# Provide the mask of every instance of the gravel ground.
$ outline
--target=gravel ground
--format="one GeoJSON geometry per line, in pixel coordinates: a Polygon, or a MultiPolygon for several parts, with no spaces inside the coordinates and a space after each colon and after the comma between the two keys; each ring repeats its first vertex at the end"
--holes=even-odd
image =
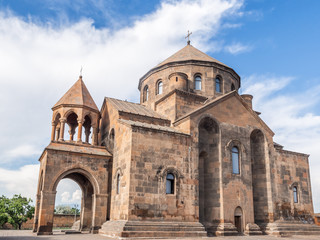
{"type": "MultiPolygon", "coordinates": [[[[76,234],[70,234],[66,235],[64,232],[58,231],[54,231],[54,234],[49,236],[37,236],[29,230],[0,230],[0,239],[17,240],[63,240],[61,239],[70,240],[96,240],[102,239],[107,240],[114,239],[107,237],[97,234],[93,235],[88,233],[76,234]]],[[[275,240],[279,239],[290,240],[307,240],[305,239],[314,240],[320,240],[320,235],[316,236],[298,236],[284,237],[262,236],[247,236],[225,237],[214,237],[192,238],[175,238],[170,240],[201,240],[205,239],[210,240],[268,240],[275,240]]],[[[147,240],[147,238],[144,239],[147,240]]]]}

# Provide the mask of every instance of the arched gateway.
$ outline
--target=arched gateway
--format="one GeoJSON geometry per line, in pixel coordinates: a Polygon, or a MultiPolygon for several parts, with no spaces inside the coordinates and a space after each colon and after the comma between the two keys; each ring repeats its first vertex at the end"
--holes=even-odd
{"type": "Polygon", "coordinates": [[[82,192],[82,199],[80,217],[80,226],[81,230],[89,230],[95,233],[108,218],[110,201],[108,193],[110,184],[108,183],[111,166],[111,154],[103,147],[97,146],[97,127],[100,116],[99,112],[89,93],[80,76],[80,78],[72,87],[58,102],[53,108],[53,114],[51,143],[46,147],[40,158],[40,171],[37,195],[35,216],[33,231],[40,235],[45,234],[52,234],[53,221],[56,191],[57,186],[60,180],[67,178],[74,180],[81,188],[82,192]],[[68,132],[70,136],[67,141],[64,139],[65,127],[66,122],[69,128],[68,132]],[[84,142],[82,139],[82,128],[84,128],[84,142]],[[73,139],[77,129],[77,139],[73,139]],[[92,129],[91,142],[89,139],[92,129]]]}

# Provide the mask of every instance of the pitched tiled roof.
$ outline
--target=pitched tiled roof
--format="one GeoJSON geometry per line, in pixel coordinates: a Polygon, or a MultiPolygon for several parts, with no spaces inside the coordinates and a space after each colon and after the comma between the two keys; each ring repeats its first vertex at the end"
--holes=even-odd
{"type": "Polygon", "coordinates": [[[84,83],[81,76],[80,76],[76,83],[66,92],[63,96],[53,107],[53,108],[57,107],[61,105],[76,105],[85,106],[95,110],[99,111],[94,101],[84,83]]]}
{"type": "Polygon", "coordinates": [[[139,104],[112,98],[106,97],[105,99],[106,101],[111,103],[118,111],[144,116],[161,119],[165,120],[169,120],[167,118],[159,114],[151,109],[139,104]]]}
{"type": "Polygon", "coordinates": [[[136,121],[120,119],[118,121],[123,123],[126,124],[133,126],[140,127],[157,130],[159,131],[163,131],[173,133],[179,134],[188,135],[188,134],[182,132],[175,129],[171,127],[166,126],[162,126],[153,124],[145,123],[136,121]]]}
{"type": "Polygon", "coordinates": [[[157,67],[167,64],[167,63],[184,61],[193,60],[197,61],[214,62],[224,66],[228,67],[228,66],[217,60],[211,57],[197,49],[191,45],[188,45],[183,48],[165,60],[156,66],[157,67]]]}

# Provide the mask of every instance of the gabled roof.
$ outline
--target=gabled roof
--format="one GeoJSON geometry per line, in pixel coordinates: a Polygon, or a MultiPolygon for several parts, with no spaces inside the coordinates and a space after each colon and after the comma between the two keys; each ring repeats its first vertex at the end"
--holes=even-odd
{"type": "Polygon", "coordinates": [[[192,60],[197,61],[212,62],[217,63],[224,66],[228,67],[228,66],[217,60],[202,52],[191,45],[188,44],[188,45],[183,48],[162,62],[155,67],[158,67],[164,65],[168,63],[175,62],[187,61],[192,60]]]}
{"type": "Polygon", "coordinates": [[[182,132],[178,130],[168,126],[164,126],[153,124],[145,123],[136,121],[120,119],[118,121],[125,124],[132,126],[138,127],[155,130],[165,132],[178,134],[190,136],[191,135],[182,132]]]}
{"type": "Polygon", "coordinates": [[[57,106],[66,105],[72,105],[83,106],[99,111],[95,103],[88,90],[83,81],[81,75],[78,80],[76,82],[63,96],[53,107],[53,109],[59,107],[57,106]]]}
{"type": "Polygon", "coordinates": [[[106,97],[105,100],[106,101],[110,102],[115,108],[117,110],[121,112],[131,113],[133,114],[155,118],[159,119],[168,120],[167,118],[159,114],[151,109],[139,104],[112,98],[106,97]]]}
{"type": "Polygon", "coordinates": [[[254,118],[264,126],[267,131],[269,131],[272,136],[274,135],[274,133],[268,126],[258,115],[253,109],[248,106],[248,105],[237,92],[237,91],[234,90],[217,98],[209,99],[206,102],[203,106],[193,111],[192,111],[176,120],[173,124],[175,127],[175,124],[190,116],[205,110],[210,107],[218,104],[224,101],[233,96],[235,96],[242,104],[251,114],[254,118]]]}

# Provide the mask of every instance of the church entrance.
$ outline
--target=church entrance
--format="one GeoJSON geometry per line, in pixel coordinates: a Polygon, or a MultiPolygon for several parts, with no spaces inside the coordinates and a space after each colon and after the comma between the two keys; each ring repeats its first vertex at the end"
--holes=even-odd
{"type": "Polygon", "coordinates": [[[77,225],[77,230],[87,230],[91,231],[93,226],[93,218],[94,214],[93,209],[94,197],[93,197],[95,190],[94,192],[94,187],[89,179],[86,175],[85,172],[79,169],[74,169],[76,170],[72,170],[68,173],[63,174],[57,182],[55,188],[61,180],[65,179],[69,179],[72,180],[78,184],[81,190],[81,201],[80,216],[80,220],[78,224],[77,225]]]}
{"type": "Polygon", "coordinates": [[[239,207],[238,206],[235,210],[234,218],[234,222],[235,226],[237,229],[238,233],[242,234],[241,233],[243,232],[242,221],[242,209],[239,207]]]}

